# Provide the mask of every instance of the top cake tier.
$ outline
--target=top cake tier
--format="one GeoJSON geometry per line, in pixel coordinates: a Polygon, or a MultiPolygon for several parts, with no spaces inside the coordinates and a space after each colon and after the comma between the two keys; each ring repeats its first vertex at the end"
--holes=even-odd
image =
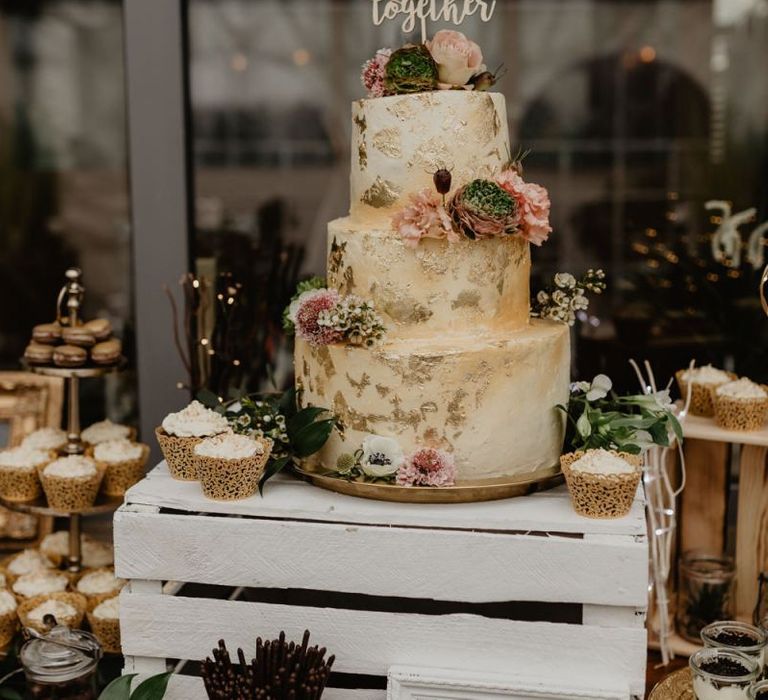
{"type": "Polygon", "coordinates": [[[409,195],[425,188],[433,189],[433,174],[442,167],[452,171],[454,188],[476,178],[488,178],[497,175],[510,159],[510,150],[505,100],[499,93],[446,90],[409,95],[401,95],[355,101],[352,110],[351,217],[358,223],[384,223],[408,202],[409,195]]]}

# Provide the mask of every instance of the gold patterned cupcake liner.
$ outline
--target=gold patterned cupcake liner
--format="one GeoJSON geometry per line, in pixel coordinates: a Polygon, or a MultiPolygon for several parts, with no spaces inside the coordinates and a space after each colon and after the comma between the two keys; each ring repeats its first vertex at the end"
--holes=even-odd
{"type": "MultiPolygon", "coordinates": [[[[739,378],[737,374],[728,371],[729,379],[721,382],[710,383],[690,382],[691,394],[690,413],[697,416],[710,417],[714,416],[713,390],[722,385],[739,378]]],[[[684,402],[687,396],[689,382],[683,377],[688,370],[679,370],[675,375],[677,382],[683,400],[684,402]]]]}
{"type": "MultiPolygon", "coordinates": [[[[145,468],[150,452],[150,446],[143,443],[134,443],[142,446],[141,456],[135,459],[112,462],[95,460],[104,468],[104,477],[101,487],[103,493],[110,496],[124,496],[127,490],[140,481],[145,473],[145,468]]],[[[94,448],[88,448],[87,454],[95,459],[94,448]]]]}
{"type": "Polygon", "coordinates": [[[29,615],[35,608],[49,600],[53,600],[68,604],[76,610],[75,615],[69,615],[57,620],[57,623],[66,625],[72,629],[80,629],[87,609],[87,600],[82,594],[70,592],[61,592],[37,596],[26,600],[20,604],[17,611],[19,619],[22,625],[33,629],[41,633],[46,633],[48,630],[42,621],[38,622],[30,619],[29,615]]]}
{"type": "Polygon", "coordinates": [[[115,654],[119,654],[122,652],[120,626],[119,619],[101,618],[94,615],[93,612],[99,603],[93,604],[89,603],[87,611],[87,619],[93,633],[97,638],[101,644],[105,652],[115,654]]]}
{"type": "Polygon", "coordinates": [[[560,460],[574,509],[580,515],[594,519],[607,519],[624,517],[630,512],[637,490],[642,472],[642,456],[611,451],[616,456],[626,461],[635,468],[634,472],[623,474],[595,474],[572,469],[572,464],[584,456],[586,452],[581,451],[562,455],[560,460]]]}
{"type": "Polygon", "coordinates": [[[0,649],[7,647],[13,640],[19,627],[19,619],[16,611],[8,611],[10,612],[0,613],[0,649]]]}
{"type": "Polygon", "coordinates": [[[89,477],[67,477],[46,475],[43,469],[39,470],[40,480],[50,508],[57,511],[66,512],[76,512],[86,510],[93,506],[98,495],[105,470],[103,464],[94,461],[96,468],[96,474],[89,477]]]}
{"type": "Polygon", "coordinates": [[[0,494],[9,501],[22,502],[34,500],[40,497],[42,493],[39,471],[57,458],[58,454],[54,451],[47,451],[49,455],[49,460],[30,469],[7,467],[0,469],[0,494]]]}
{"type": "Polygon", "coordinates": [[[251,497],[257,492],[258,484],[270,455],[272,444],[271,440],[263,438],[258,438],[254,440],[262,445],[263,453],[255,455],[249,458],[235,459],[226,459],[195,455],[197,470],[204,495],[209,499],[222,501],[239,500],[251,497]]]}
{"type": "Polygon", "coordinates": [[[741,398],[717,394],[715,389],[711,393],[714,407],[716,423],[721,427],[736,431],[753,431],[761,429],[768,418],[768,386],[761,385],[766,392],[766,396],[761,398],[755,397],[741,398]]]}
{"type": "Polygon", "coordinates": [[[190,437],[180,437],[169,435],[161,426],[155,429],[155,435],[163,453],[170,473],[173,478],[178,480],[193,481],[198,480],[197,467],[194,454],[194,447],[206,438],[190,437]]]}

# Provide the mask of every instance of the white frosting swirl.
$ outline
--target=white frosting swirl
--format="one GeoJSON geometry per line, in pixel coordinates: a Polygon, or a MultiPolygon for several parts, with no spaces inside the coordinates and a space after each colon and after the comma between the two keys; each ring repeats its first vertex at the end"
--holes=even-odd
{"type": "Polygon", "coordinates": [[[51,599],[42,603],[30,611],[28,615],[30,620],[39,624],[43,622],[45,616],[50,614],[54,616],[59,623],[68,618],[76,616],[77,610],[70,604],[59,600],[51,599]]]}
{"type": "Polygon", "coordinates": [[[194,451],[196,455],[207,457],[232,460],[249,458],[255,455],[264,453],[262,444],[247,436],[234,434],[225,434],[207,439],[196,445],[194,451]]]}
{"type": "Polygon", "coordinates": [[[15,582],[12,587],[13,591],[18,594],[27,597],[33,597],[39,595],[65,591],[68,585],[68,578],[63,574],[58,573],[53,570],[39,570],[34,572],[20,576],[15,582]]]}
{"type": "MultiPolygon", "coordinates": [[[[62,530],[46,535],[43,539],[40,545],[40,550],[44,553],[49,553],[60,556],[67,556],[69,552],[69,531],[62,530]]],[[[84,534],[81,538],[81,543],[85,538],[84,534]]]]}
{"type": "Polygon", "coordinates": [[[113,573],[109,571],[95,571],[86,574],[77,582],[77,590],[82,593],[88,595],[96,595],[108,593],[119,590],[123,586],[123,581],[115,577],[113,573]]]}
{"type": "Polygon", "coordinates": [[[55,450],[64,447],[67,442],[67,436],[65,431],[57,428],[50,427],[46,427],[37,430],[25,437],[22,442],[22,446],[29,448],[47,450],[55,450]]]}
{"type": "Polygon", "coordinates": [[[6,590],[2,590],[0,593],[0,614],[6,614],[15,612],[17,608],[17,602],[14,596],[6,590]]]}
{"type": "Polygon", "coordinates": [[[13,558],[7,567],[9,572],[17,576],[30,573],[42,569],[50,569],[54,568],[54,564],[45,556],[37,550],[33,549],[26,549],[13,558]]]}
{"type": "Polygon", "coordinates": [[[81,432],[81,437],[84,442],[94,445],[113,440],[128,438],[131,432],[130,427],[114,423],[107,419],[93,424],[81,432]]]}
{"type": "Polygon", "coordinates": [[[24,446],[18,447],[0,451],[0,468],[5,468],[20,469],[28,471],[32,471],[38,466],[50,461],[51,457],[50,453],[41,449],[36,449],[24,446]]]}
{"type": "Polygon", "coordinates": [[[60,458],[49,464],[43,471],[44,476],[70,478],[89,478],[97,475],[97,468],[95,462],[90,458],[77,455],[71,455],[66,457],[60,458]]]}
{"type": "Polygon", "coordinates": [[[114,561],[114,551],[112,545],[106,543],[95,541],[87,540],[83,543],[82,552],[82,557],[83,565],[89,568],[96,568],[111,565],[114,561]]]}
{"type": "Polygon", "coordinates": [[[719,395],[733,398],[744,399],[756,398],[763,399],[767,396],[765,389],[757,383],[753,382],[747,378],[742,378],[738,380],[730,382],[717,388],[716,393],[719,395]]]}
{"type": "Polygon", "coordinates": [[[104,462],[112,463],[128,461],[139,459],[143,453],[143,448],[141,444],[134,443],[127,439],[118,439],[97,444],[94,450],[94,456],[96,460],[104,462]]]}
{"type": "Polygon", "coordinates": [[[119,598],[115,596],[104,601],[95,607],[92,614],[99,619],[105,619],[114,620],[119,619],[119,598]]]}
{"type": "Polygon", "coordinates": [[[571,470],[593,474],[626,474],[633,473],[637,468],[630,464],[625,460],[610,452],[602,449],[588,451],[571,465],[571,470]]]}
{"type": "Polygon", "coordinates": [[[711,384],[723,383],[731,380],[731,376],[723,370],[715,368],[712,364],[685,370],[682,375],[683,379],[692,383],[711,384]]]}
{"type": "Polygon", "coordinates": [[[180,412],[168,414],[162,423],[162,427],[168,435],[179,437],[209,437],[229,431],[229,424],[225,417],[206,407],[197,401],[193,401],[180,412]]]}

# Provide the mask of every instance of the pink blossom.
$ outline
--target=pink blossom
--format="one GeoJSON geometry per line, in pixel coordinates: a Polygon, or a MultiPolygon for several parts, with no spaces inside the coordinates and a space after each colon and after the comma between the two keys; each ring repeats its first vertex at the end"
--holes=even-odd
{"type": "Polygon", "coordinates": [[[516,170],[508,169],[501,173],[496,180],[498,184],[517,200],[521,221],[520,233],[529,242],[539,246],[546,241],[552,230],[549,220],[550,210],[550,200],[547,190],[539,185],[525,182],[516,170]]]}
{"type": "Polygon", "coordinates": [[[391,49],[386,48],[378,50],[375,56],[364,63],[361,76],[361,81],[368,92],[368,96],[372,98],[384,96],[384,83],[386,72],[386,68],[392,53],[391,49]]]}
{"type": "Polygon", "coordinates": [[[424,486],[437,487],[452,486],[455,482],[457,472],[455,462],[452,455],[441,450],[430,448],[422,448],[407,457],[405,461],[398,471],[396,479],[396,483],[401,486],[424,486]]]}
{"type": "Polygon", "coordinates": [[[313,290],[314,294],[309,294],[301,301],[296,313],[295,327],[297,336],[305,340],[314,346],[327,345],[338,342],[342,339],[342,333],[332,328],[325,327],[318,324],[318,317],[322,311],[333,309],[339,301],[339,295],[336,290],[321,289],[313,290]]]}
{"type": "Polygon", "coordinates": [[[466,85],[470,78],[485,69],[483,62],[483,55],[479,45],[468,39],[463,33],[452,30],[439,30],[431,40],[425,43],[437,65],[440,87],[444,89],[466,85]]]}
{"type": "Polygon", "coordinates": [[[440,196],[426,188],[420,192],[410,196],[410,204],[395,215],[392,220],[393,227],[398,231],[406,246],[413,248],[417,247],[421,239],[427,237],[439,239],[446,238],[452,242],[458,241],[459,237],[453,229],[451,219],[441,201],[440,196]]]}

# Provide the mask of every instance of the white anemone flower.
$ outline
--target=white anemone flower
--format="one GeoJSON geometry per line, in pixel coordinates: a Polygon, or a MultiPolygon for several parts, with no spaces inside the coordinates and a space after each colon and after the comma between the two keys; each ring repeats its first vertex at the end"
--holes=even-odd
{"type": "Polygon", "coordinates": [[[405,455],[398,441],[393,438],[370,435],[363,440],[362,447],[361,468],[366,475],[373,478],[381,478],[390,476],[398,471],[405,459],[405,455]]]}

